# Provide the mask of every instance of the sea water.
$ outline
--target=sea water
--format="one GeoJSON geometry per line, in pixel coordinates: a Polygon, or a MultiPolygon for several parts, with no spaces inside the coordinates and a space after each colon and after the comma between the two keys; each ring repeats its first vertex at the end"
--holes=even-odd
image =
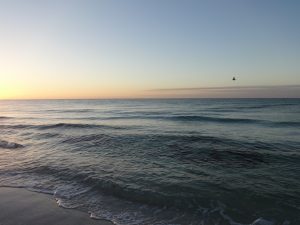
{"type": "Polygon", "coordinates": [[[40,100],[0,101],[0,186],[23,187],[30,190],[53,194],[60,206],[68,208],[76,208],[90,213],[93,218],[105,218],[119,225],[228,225],[262,224],[267,225],[300,225],[300,99],[188,99],[154,100],[40,100]]]}

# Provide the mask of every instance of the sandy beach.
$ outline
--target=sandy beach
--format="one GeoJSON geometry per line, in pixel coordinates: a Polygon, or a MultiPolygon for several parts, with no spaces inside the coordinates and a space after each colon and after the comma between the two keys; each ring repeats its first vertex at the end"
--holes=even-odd
{"type": "Polygon", "coordinates": [[[0,225],[69,225],[112,225],[112,223],[108,221],[104,220],[96,220],[89,218],[88,214],[77,210],[69,209],[65,209],[58,206],[53,196],[39,193],[32,192],[25,189],[19,188],[6,188],[2,187],[0,190],[0,225]]]}

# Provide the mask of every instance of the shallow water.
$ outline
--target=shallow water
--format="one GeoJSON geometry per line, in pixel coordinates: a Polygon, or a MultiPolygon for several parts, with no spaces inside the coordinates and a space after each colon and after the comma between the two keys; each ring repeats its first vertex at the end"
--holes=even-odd
{"type": "Polygon", "coordinates": [[[26,187],[31,190],[54,194],[61,206],[89,211],[93,217],[106,218],[119,225],[140,224],[165,225],[169,224],[188,225],[197,224],[206,225],[247,224],[296,225],[300,223],[300,99],[203,99],[199,100],[187,99],[177,100],[46,100],[24,101],[0,101],[0,186],[26,187]]]}

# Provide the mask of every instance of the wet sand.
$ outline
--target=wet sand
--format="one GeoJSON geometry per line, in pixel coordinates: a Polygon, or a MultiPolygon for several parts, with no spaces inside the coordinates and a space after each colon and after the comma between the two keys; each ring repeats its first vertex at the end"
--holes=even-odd
{"type": "Polygon", "coordinates": [[[88,214],[77,210],[71,209],[65,209],[58,206],[53,196],[40,193],[31,192],[25,189],[19,188],[12,188],[0,187],[0,225],[112,225],[112,223],[108,221],[104,220],[94,220],[90,218],[88,214]]]}

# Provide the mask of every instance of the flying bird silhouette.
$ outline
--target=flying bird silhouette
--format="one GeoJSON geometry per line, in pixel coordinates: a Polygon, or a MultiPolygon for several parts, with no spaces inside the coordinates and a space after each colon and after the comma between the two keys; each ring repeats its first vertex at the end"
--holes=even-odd
{"type": "Polygon", "coordinates": [[[234,77],[231,79],[234,81],[237,79],[234,77]]]}

